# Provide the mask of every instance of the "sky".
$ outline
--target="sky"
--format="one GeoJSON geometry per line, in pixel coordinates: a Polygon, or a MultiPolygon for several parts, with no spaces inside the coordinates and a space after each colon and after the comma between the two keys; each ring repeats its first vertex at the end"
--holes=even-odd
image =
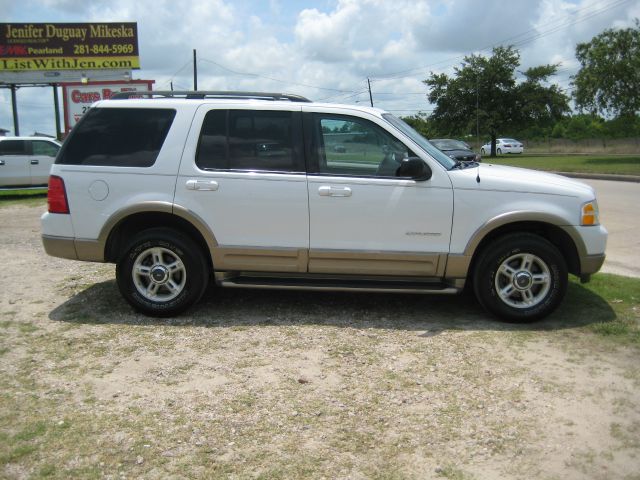
{"type": "MultiPolygon", "coordinates": [[[[559,64],[558,72],[553,81],[570,94],[572,76],[580,68],[574,54],[577,43],[586,42],[607,28],[628,28],[640,14],[640,0],[263,0],[234,1],[230,0],[90,0],[0,0],[1,22],[137,22],[141,68],[133,72],[133,79],[155,80],[154,89],[193,89],[193,49],[197,49],[198,89],[203,90],[245,90],[296,93],[317,101],[369,105],[367,78],[371,83],[374,105],[399,115],[429,114],[433,108],[427,100],[428,88],[421,82],[433,73],[450,73],[470,54],[490,55],[492,47],[512,44],[520,51],[522,71],[541,64],[559,64]]],[[[17,95],[21,135],[37,132],[56,134],[52,88],[19,88],[17,95]]],[[[0,127],[13,131],[10,90],[0,88],[0,127]]]]}

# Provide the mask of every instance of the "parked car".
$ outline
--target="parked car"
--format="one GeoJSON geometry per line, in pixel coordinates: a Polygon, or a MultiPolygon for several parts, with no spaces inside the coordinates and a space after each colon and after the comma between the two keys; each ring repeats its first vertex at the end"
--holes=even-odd
{"type": "Polygon", "coordinates": [[[121,294],[136,310],[155,316],[175,316],[199,301],[210,280],[223,287],[280,288],[356,291],[455,294],[470,283],[479,301],[490,313],[514,321],[529,321],[548,315],[559,305],[567,289],[568,271],[586,281],[603,264],[607,232],[599,223],[595,191],[585,183],[549,173],[479,163],[454,161],[397,117],[375,108],[317,103],[293,95],[228,92],[150,92],[140,99],[116,98],[95,103],[73,129],[53,165],[49,184],[48,211],[42,217],[42,241],[48,254],[59,257],[116,264],[116,280],[121,294]],[[337,154],[327,147],[337,131],[358,137],[347,155],[337,154]],[[278,144],[269,157],[261,156],[259,145],[278,144]]]}
{"type": "Polygon", "coordinates": [[[339,153],[345,153],[346,151],[346,147],[342,144],[335,144],[333,147],[333,151],[339,153]]]}
{"type": "Polygon", "coordinates": [[[452,159],[462,161],[472,161],[481,162],[482,158],[481,155],[477,154],[470,149],[469,145],[461,141],[452,139],[430,139],[429,141],[437,148],[446,154],[452,159]]]}
{"type": "Polygon", "coordinates": [[[0,137],[0,187],[47,185],[50,169],[61,146],[57,141],[46,137],[0,137]]]}
{"type": "MultiPolygon", "coordinates": [[[[524,149],[522,143],[514,139],[506,138],[497,138],[496,141],[496,152],[498,155],[505,154],[519,154],[523,153],[524,149]]],[[[491,152],[491,143],[490,141],[481,147],[481,155],[489,155],[491,152]]]]}

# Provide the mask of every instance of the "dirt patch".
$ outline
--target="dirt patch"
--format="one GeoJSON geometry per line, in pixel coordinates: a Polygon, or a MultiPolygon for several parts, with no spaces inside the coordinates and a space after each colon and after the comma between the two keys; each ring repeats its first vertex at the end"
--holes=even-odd
{"type": "Polygon", "coordinates": [[[588,318],[579,324],[563,321],[562,310],[543,324],[516,326],[494,322],[471,299],[369,294],[266,292],[257,290],[213,290],[188,315],[166,320],[150,319],[132,312],[116,291],[113,266],[67,261],[46,256],[40,246],[38,219],[43,207],[0,208],[0,259],[4,268],[0,301],[0,476],[8,478],[46,477],[243,478],[504,478],[581,479],[636,478],[640,469],[640,356],[637,348],[618,346],[585,330],[588,318]]]}

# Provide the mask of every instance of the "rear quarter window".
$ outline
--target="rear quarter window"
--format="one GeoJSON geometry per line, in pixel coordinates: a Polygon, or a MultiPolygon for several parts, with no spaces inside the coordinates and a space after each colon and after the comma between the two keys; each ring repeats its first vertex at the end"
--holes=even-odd
{"type": "Polygon", "coordinates": [[[129,167],[149,167],[154,164],[176,114],[174,109],[120,108],[95,108],[88,111],[72,132],[56,162],[60,164],[129,167]]]}

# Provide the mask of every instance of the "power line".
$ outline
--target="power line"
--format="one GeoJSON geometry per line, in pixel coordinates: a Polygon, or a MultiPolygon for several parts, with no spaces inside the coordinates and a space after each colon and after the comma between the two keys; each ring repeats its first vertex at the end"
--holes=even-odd
{"type": "MultiPolygon", "coordinates": [[[[565,18],[550,22],[551,25],[558,24],[540,33],[534,28],[482,48],[478,50],[479,52],[490,50],[495,47],[502,45],[511,40],[536,32],[535,34],[512,44],[512,46],[521,46],[525,44],[552,34],[560,30],[584,21],[630,2],[632,0],[615,0],[606,6],[598,8],[581,18],[569,21],[565,18]]],[[[372,82],[386,80],[410,77],[424,74],[424,70],[441,64],[446,63],[442,70],[454,65],[453,61],[458,61],[465,58],[468,54],[452,57],[420,67],[410,69],[402,71],[395,72],[377,77],[372,77],[372,82]],[[410,72],[416,72],[420,69],[420,73],[407,74],[410,72]]],[[[590,6],[581,8],[569,14],[574,16],[583,11],[593,8],[595,5],[595,1],[590,6]]]]}
{"type": "Polygon", "coordinates": [[[165,82],[162,84],[165,85],[170,84],[181,71],[188,66],[192,65],[193,63],[191,59],[190,59],[181,67],[165,82]]]}
{"type": "Polygon", "coordinates": [[[219,63],[209,59],[200,57],[200,60],[209,63],[213,64],[219,67],[236,75],[263,78],[272,81],[292,85],[300,86],[322,90],[345,93],[351,93],[351,91],[344,90],[313,85],[301,83],[293,82],[289,80],[284,80],[271,77],[255,73],[246,72],[242,72],[236,71],[224,66],[219,63]]]}

